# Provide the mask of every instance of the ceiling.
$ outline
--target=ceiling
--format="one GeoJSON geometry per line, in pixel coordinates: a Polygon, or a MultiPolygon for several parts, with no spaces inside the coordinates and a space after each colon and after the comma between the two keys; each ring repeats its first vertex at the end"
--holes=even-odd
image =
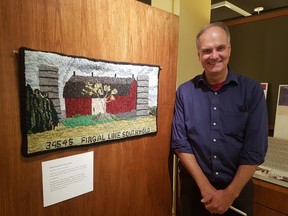
{"type": "Polygon", "coordinates": [[[265,9],[259,13],[261,14],[277,10],[286,9],[288,9],[288,0],[230,0],[226,1],[220,0],[211,0],[211,19],[210,22],[225,21],[237,18],[241,18],[241,17],[257,15],[258,14],[257,10],[255,13],[254,8],[258,7],[262,7],[265,9]]]}

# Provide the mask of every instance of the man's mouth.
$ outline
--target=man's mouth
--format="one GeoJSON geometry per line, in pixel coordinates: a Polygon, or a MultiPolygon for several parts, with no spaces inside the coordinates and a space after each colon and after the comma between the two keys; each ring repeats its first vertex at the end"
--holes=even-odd
{"type": "Polygon", "coordinates": [[[209,62],[210,65],[216,65],[221,62],[209,62]]]}

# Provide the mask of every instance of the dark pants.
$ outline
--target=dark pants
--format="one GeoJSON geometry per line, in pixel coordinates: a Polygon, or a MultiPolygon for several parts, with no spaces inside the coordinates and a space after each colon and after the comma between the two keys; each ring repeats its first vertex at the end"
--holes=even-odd
{"type": "MultiPolygon", "coordinates": [[[[180,195],[180,216],[209,216],[211,215],[205,208],[204,204],[200,201],[202,197],[199,189],[193,178],[184,171],[180,171],[180,180],[181,184],[180,195]]],[[[253,183],[251,179],[247,184],[232,205],[234,207],[244,212],[249,216],[253,216],[253,183]]],[[[240,216],[240,214],[230,209],[221,215],[230,216],[240,216]]],[[[222,189],[219,187],[214,185],[218,189],[222,189]]],[[[215,215],[217,214],[212,214],[215,215]]]]}

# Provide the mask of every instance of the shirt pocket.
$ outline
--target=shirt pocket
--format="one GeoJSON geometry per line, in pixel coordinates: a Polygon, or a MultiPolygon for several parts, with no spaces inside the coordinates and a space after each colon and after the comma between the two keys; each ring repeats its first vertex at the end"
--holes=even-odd
{"type": "Polygon", "coordinates": [[[224,134],[229,135],[240,137],[243,137],[245,132],[245,129],[248,117],[248,113],[246,112],[238,112],[240,113],[232,114],[224,114],[222,118],[223,128],[224,134]]]}

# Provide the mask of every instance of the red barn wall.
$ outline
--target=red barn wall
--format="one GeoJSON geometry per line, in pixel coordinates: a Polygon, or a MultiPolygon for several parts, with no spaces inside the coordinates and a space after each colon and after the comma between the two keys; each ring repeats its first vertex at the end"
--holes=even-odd
{"type": "Polygon", "coordinates": [[[107,113],[115,114],[120,113],[127,112],[131,112],[131,111],[136,109],[137,91],[137,84],[135,80],[134,80],[132,84],[128,95],[126,96],[115,96],[115,100],[107,103],[106,108],[107,113]]]}
{"type": "Polygon", "coordinates": [[[65,98],[66,117],[67,118],[74,117],[72,116],[79,115],[91,115],[92,111],[92,98],[65,98]]]}

